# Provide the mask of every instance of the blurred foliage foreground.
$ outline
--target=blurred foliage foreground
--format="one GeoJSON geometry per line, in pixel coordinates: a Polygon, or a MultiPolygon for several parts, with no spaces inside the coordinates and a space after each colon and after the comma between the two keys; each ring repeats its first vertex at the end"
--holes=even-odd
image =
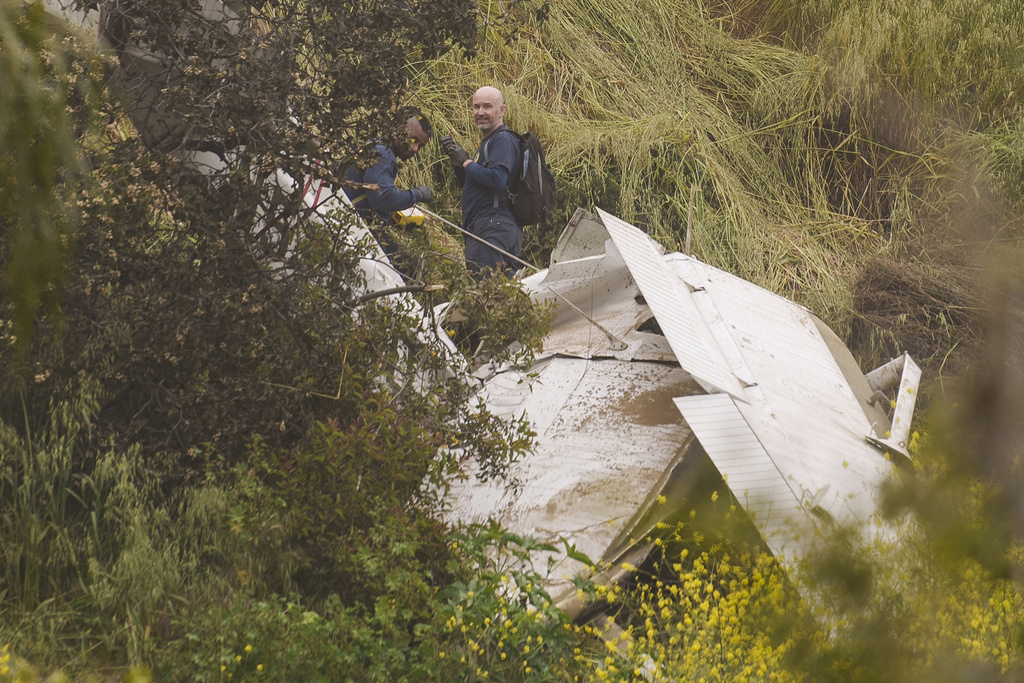
{"type": "MultiPolygon", "coordinates": [[[[1002,272],[999,300],[961,320],[965,289],[980,298],[979,278],[943,279],[969,260],[929,262],[926,250],[955,234],[939,215],[970,215],[991,200],[974,241],[1007,242],[1017,234],[1022,162],[1019,93],[1022,17],[1007,3],[883,1],[869,13],[837,3],[559,2],[288,3],[268,2],[240,18],[247,32],[158,31],[197,20],[187,7],[150,1],[118,6],[124,26],[182,58],[161,93],[184,124],[143,141],[104,78],[118,67],[83,50],[38,11],[7,0],[0,6],[2,253],[5,280],[0,355],[0,680],[234,680],[272,677],[277,680],[1010,680],[1024,678],[1021,581],[1022,287],[1013,266],[1002,272]],[[296,259],[285,276],[266,267],[282,250],[251,235],[270,168],[335,179],[403,104],[407,76],[438,126],[471,133],[462,106],[478,82],[503,87],[518,125],[548,137],[567,203],[602,205],[672,243],[693,207],[700,257],[805,302],[847,332],[888,320],[851,309],[858,273],[879,293],[919,292],[937,359],[970,326],[974,378],[916,440],[917,471],[903,474],[884,495],[890,534],[869,538],[841,528],[821,555],[791,572],[728,533],[740,513],[725,489],[707,490],[687,519],[652,536],[653,556],[627,582],[610,587],[579,580],[578,592],[602,618],[574,624],[543,593],[548,546],[492,526],[447,529],[433,515],[464,458],[475,458],[492,477],[529,448],[529,430],[471,407],[469,386],[444,349],[417,335],[430,294],[416,308],[353,300],[359,277],[343,217],[295,229],[296,259]],[[194,173],[181,154],[211,139],[245,146],[217,178],[194,173]],[[299,123],[282,124],[281,101],[299,123]],[[907,53],[923,36],[932,49],[907,53]]],[[[421,262],[420,274],[469,314],[465,336],[500,352],[512,338],[537,341],[545,320],[513,285],[468,279],[455,256],[417,236],[405,241],[421,262]]],[[[454,191],[430,148],[406,172],[437,181],[439,201],[453,204],[454,191]]],[[[553,244],[554,224],[527,236],[536,257],[553,244]]],[[[893,341],[876,330],[867,345],[893,341]]]]}

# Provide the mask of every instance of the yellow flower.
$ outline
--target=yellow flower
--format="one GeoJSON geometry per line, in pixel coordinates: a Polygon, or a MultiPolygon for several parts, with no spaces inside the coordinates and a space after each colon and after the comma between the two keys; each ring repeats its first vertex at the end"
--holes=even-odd
{"type": "Polygon", "coordinates": [[[251,644],[245,646],[245,652],[250,654],[253,648],[251,644]]]}
{"type": "Polygon", "coordinates": [[[660,495],[658,496],[657,497],[657,503],[660,504],[664,504],[668,501],[665,495],[660,495]]]}
{"type": "Polygon", "coordinates": [[[258,664],[256,668],[257,671],[261,671],[263,670],[263,666],[262,664],[258,664]]]}

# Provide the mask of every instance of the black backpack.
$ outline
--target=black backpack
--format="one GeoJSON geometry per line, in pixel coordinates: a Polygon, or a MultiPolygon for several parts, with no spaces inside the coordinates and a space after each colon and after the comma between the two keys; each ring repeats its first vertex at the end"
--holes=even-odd
{"type": "MultiPolygon", "coordinates": [[[[505,129],[518,138],[520,153],[519,163],[513,170],[507,186],[513,215],[520,226],[527,226],[542,222],[552,214],[556,200],[556,191],[554,178],[547,164],[544,151],[537,137],[530,131],[520,134],[510,129],[505,129]]],[[[486,164],[486,142],[481,155],[486,164]]]]}

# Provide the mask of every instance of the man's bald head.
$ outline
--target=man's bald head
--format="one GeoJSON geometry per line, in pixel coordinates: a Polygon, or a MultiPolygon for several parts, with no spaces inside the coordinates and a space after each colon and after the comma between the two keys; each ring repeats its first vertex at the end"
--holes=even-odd
{"type": "Polygon", "coordinates": [[[480,131],[483,139],[503,124],[503,118],[506,111],[502,93],[496,88],[489,86],[484,86],[477,90],[473,98],[473,109],[474,121],[480,131]]]}
{"type": "Polygon", "coordinates": [[[474,95],[474,102],[479,97],[487,98],[493,101],[496,101],[499,106],[503,104],[503,95],[500,90],[491,86],[484,86],[479,88],[474,95]]]}

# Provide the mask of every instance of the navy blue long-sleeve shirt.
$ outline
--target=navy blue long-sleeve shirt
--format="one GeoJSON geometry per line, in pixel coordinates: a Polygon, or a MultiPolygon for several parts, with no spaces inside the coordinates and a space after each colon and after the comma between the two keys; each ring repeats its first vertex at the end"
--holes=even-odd
{"type": "Polygon", "coordinates": [[[508,178],[515,168],[519,158],[519,142],[515,135],[502,133],[507,130],[503,124],[484,140],[472,158],[474,162],[466,166],[462,197],[463,225],[465,229],[472,231],[483,219],[499,217],[517,226],[512,213],[507,188],[508,178]],[[498,201],[495,207],[495,200],[496,195],[498,201]]]}
{"type": "Polygon", "coordinates": [[[346,176],[349,181],[378,185],[380,189],[376,191],[368,191],[356,188],[343,188],[346,195],[353,200],[358,199],[360,195],[366,194],[366,200],[355,204],[356,208],[365,219],[375,214],[382,222],[391,223],[391,213],[409,208],[422,199],[418,191],[412,190],[399,190],[395,185],[395,179],[398,170],[397,157],[386,145],[378,144],[374,147],[379,157],[375,163],[364,170],[360,170],[355,166],[349,168],[346,176]]]}

